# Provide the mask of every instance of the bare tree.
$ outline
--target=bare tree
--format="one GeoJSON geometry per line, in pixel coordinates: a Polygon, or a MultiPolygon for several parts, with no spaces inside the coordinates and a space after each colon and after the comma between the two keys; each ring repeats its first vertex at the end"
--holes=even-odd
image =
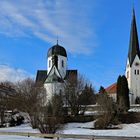
{"type": "MultiPolygon", "coordinates": [[[[12,89],[15,89],[12,92],[8,92],[6,95],[7,98],[6,99],[7,108],[10,110],[18,109],[19,111],[23,111],[28,113],[30,116],[32,123],[33,127],[36,127],[37,123],[37,117],[39,117],[41,108],[43,105],[45,101],[43,100],[46,95],[44,94],[46,93],[44,88],[41,86],[35,84],[34,80],[28,78],[24,80],[14,84],[12,84],[12,89]]],[[[10,91],[10,89],[8,90],[10,91]]]]}
{"type": "Polygon", "coordinates": [[[107,128],[110,124],[117,123],[118,123],[117,116],[116,104],[114,103],[112,98],[107,95],[109,94],[105,93],[103,94],[99,94],[97,97],[97,104],[99,105],[98,109],[98,113],[101,115],[98,117],[98,119],[95,124],[95,127],[98,128],[103,128],[101,129],[107,128]]]}
{"type": "Polygon", "coordinates": [[[61,125],[62,127],[64,115],[63,117],[64,112],[63,109],[64,109],[63,106],[63,101],[61,95],[62,94],[54,94],[53,98],[52,96],[52,101],[51,101],[48,103],[47,104],[44,108],[44,110],[42,112],[42,117],[43,115],[42,119],[41,116],[38,121],[39,121],[39,125],[38,127],[42,133],[55,133],[58,128],[60,128],[61,125]]]}
{"type": "Polygon", "coordinates": [[[80,103],[79,102],[79,98],[85,86],[86,81],[84,77],[82,75],[78,75],[78,77],[74,76],[76,75],[71,74],[67,80],[65,86],[64,94],[65,100],[65,104],[66,102],[67,107],[69,107],[71,111],[71,114],[75,116],[79,114],[79,110],[80,111],[82,107],[80,103]]]}
{"type": "Polygon", "coordinates": [[[9,109],[8,99],[8,95],[12,93],[15,93],[15,91],[12,87],[13,84],[10,82],[6,82],[8,81],[4,82],[1,82],[0,85],[0,117],[1,125],[3,126],[5,122],[5,117],[4,113],[5,113],[7,109],[9,109]]]}
{"type": "Polygon", "coordinates": [[[95,96],[95,91],[91,84],[90,85],[86,84],[79,98],[79,103],[82,105],[92,105],[96,103],[95,96]]]}

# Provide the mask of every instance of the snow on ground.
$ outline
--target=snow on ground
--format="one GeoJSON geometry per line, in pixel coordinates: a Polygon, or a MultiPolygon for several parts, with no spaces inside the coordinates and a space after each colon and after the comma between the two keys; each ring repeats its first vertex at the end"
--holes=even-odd
{"type": "Polygon", "coordinates": [[[51,139],[47,139],[34,137],[30,137],[20,136],[13,136],[9,135],[11,136],[4,135],[0,135],[0,140],[53,140],[51,139]]]}
{"type": "MultiPolygon", "coordinates": [[[[40,133],[39,130],[35,129],[31,129],[33,128],[29,125],[31,124],[22,124],[24,125],[14,127],[4,128],[0,128],[0,132],[23,132],[36,133],[40,133]]],[[[0,135],[0,140],[45,140],[43,139],[45,138],[31,137],[23,136],[19,136],[5,135],[0,135]]],[[[44,139],[46,140],[51,140],[53,139],[44,139]]]]}
{"type": "Polygon", "coordinates": [[[135,137],[140,137],[140,123],[132,124],[123,124],[120,126],[118,126],[123,128],[121,129],[116,129],[100,130],[88,129],[88,128],[92,128],[93,125],[94,127],[94,122],[89,122],[91,123],[70,123],[64,126],[64,127],[65,128],[58,133],[73,134],[80,134],[101,136],[122,136],[133,137],[137,136],[135,137]],[[88,127],[87,129],[85,126],[89,126],[88,127]]]}
{"type": "Polygon", "coordinates": [[[36,129],[32,129],[32,128],[29,123],[28,124],[24,124],[19,126],[13,127],[4,128],[0,128],[0,132],[25,132],[36,133],[40,133],[40,131],[36,129]]]}
{"type": "Polygon", "coordinates": [[[131,112],[140,112],[140,108],[132,108],[127,111],[131,112]]]}
{"type": "Polygon", "coordinates": [[[99,114],[98,111],[86,111],[85,110],[84,115],[98,115],[99,114]]]}
{"type": "MultiPolygon", "coordinates": [[[[120,136],[135,137],[140,137],[140,123],[132,124],[123,124],[119,125],[122,129],[98,130],[90,129],[94,127],[94,122],[89,122],[87,123],[69,123],[65,125],[64,125],[63,129],[60,130],[56,133],[73,134],[91,135],[102,136],[120,136]]],[[[34,128],[33,130],[29,124],[25,124],[20,126],[7,128],[0,128],[0,132],[25,132],[38,133],[39,131],[35,129],[34,128]]],[[[43,140],[43,138],[28,137],[22,136],[12,136],[0,135],[0,140],[28,140],[43,140]]],[[[61,139],[64,140],[77,140],[75,139],[61,139]]],[[[47,140],[51,140],[49,139],[44,139],[47,140]]]]}

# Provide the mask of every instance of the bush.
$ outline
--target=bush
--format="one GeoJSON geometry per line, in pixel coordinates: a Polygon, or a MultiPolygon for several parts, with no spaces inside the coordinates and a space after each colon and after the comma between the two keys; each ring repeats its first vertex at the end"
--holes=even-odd
{"type": "Polygon", "coordinates": [[[43,133],[49,133],[51,134],[55,133],[58,128],[60,128],[61,124],[62,122],[63,124],[63,119],[58,117],[46,117],[45,121],[43,122],[38,123],[40,124],[39,127],[40,132],[43,133]]]}
{"type": "Polygon", "coordinates": [[[55,133],[57,129],[61,126],[62,123],[63,125],[63,117],[64,113],[63,106],[62,96],[60,95],[55,94],[52,98],[53,99],[49,102],[48,102],[46,106],[42,107],[42,109],[40,109],[40,115],[36,116],[35,115],[33,119],[32,119],[35,123],[36,121],[37,128],[39,128],[40,132],[43,133],[55,133]]]}
{"type": "Polygon", "coordinates": [[[128,124],[131,123],[136,123],[140,122],[140,113],[138,112],[127,112],[129,113],[125,113],[119,114],[119,121],[122,121],[120,122],[128,124]]]}
{"type": "Polygon", "coordinates": [[[75,116],[69,115],[71,116],[64,116],[64,123],[73,122],[83,122],[81,123],[85,122],[89,122],[94,120],[95,118],[93,116],[89,116],[79,115],[75,116]]]}
{"type": "Polygon", "coordinates": [[[98,129],[102,129],[107,128],[105,127],[109,124],[108,123],[104,118],[102,118],[98,119],[95,123],[95,128],[98,129]]]}
{"type": "Polygon", "coordinates": [[[135,100],[135,104],[140,104],[140,97],[137,96],[135,100]]]}
{"type": "Polygon", "coordinates": [[[24,117],[20,115],[18,116],[14,116],[14,114],[11,118],[10,122],[9,120],[9,125],[12,126],[16,126],[20,125],[24,123],[24,117]]]}
{"type": "Polygon", "coordinates": [[[116,104],[114,103],[112,98],[107,95],[109,94],[106,93],[98,95],[97,99],[97,103],[99,104],[98,112],[102,113],[101,114],[100,117],[99,115],[95,124],[95,128],[100,129],[104,129],[109,127],[107,126],[110,126],[112,124],[116,124],[118,123],[118,119],[116,118],[118,118],[117,113],[116,104]]]}

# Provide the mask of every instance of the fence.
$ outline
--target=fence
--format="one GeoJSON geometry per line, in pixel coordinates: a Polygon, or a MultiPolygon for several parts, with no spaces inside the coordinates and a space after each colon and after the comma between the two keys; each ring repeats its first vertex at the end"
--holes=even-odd
{"type": "Polygon", "coordinates": [[[70,138],[77,139],[75,138],[79,139],[83,139],[98,140],[140,140],[140,137],[128,137],[112,136],[101,136],[87,135],[71,134],[47,134],[35,133],[31,133],[15,132],[0,132],[0,135],[10,135],[25,136],[29,137],[31,136],[35,137],[50,138],[57,138],[55,139],[60,140],[60,138],[70,138]]]}

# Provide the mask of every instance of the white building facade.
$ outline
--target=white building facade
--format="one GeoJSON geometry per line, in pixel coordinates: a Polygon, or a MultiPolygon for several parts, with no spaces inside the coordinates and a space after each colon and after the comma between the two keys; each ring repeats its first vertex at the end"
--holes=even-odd
{"type": "Polygon", "coordinates": [[[65,48],[64,48],[57,43],[57,44],[50,48],[48,51],[47,60],[48,58],[47,62],[48,66],[47,64],[48,69],[47,73],[47,77],[44,83],[44,88],[45,86],[47,96],[47,100],[51,101],[50,100],[52,99],[53,95],[57,94],[61,94],[64,90],[65,79],[64,78],[66,77],[67,65],[67,54],[65,48]]]}
{"type": "Polygon", "coordinates": [[[125,75],[127,79],[128,83],[129,90],[130,94],[130,104],[135,104],[136,102],[136,98],[140,98],[140,54],[139,45],[137,29],[136,22],[135,13],[133,8],[133,13],[131,27],[130,37],[130,41],[128,55],[126,66],[125,75]]]}
{"type": "Polygon", "coordinates": [[[77,70],[68,70],[67,67],[67,53],[64,47],[60,46],[57,41],[57,44],[53,46],[48,50],[47,57],[47,70],[38,70],[37,73],[36,79],[36,83],[41,84],[46,90],[46,104],[49,100],[50,102],[52,98],[55,94],[59,94],[63,93],[65,84],[67,79],[70,77],[68,76],[75,75],[73,76],[77,77],[77,70]]]}
{"type": "MultiPolygon", "coordinates": [[[[125,75],[127,79],[128,82],[129,92],[130,105],[136,104],[137,102],[136,100],[138,99],[140,102],[140,53],[139,46],[138,35],[136,22],[135,13],[134,9],[133,8],[132,20],[131,25],[130,38],[128,54],[125,70],[125,75]]],[[[109,92],[109,96],[113,98],[115,102],[117,99],[117,83],[114,83],[105,89],[108,94],[109,92]]]]}

